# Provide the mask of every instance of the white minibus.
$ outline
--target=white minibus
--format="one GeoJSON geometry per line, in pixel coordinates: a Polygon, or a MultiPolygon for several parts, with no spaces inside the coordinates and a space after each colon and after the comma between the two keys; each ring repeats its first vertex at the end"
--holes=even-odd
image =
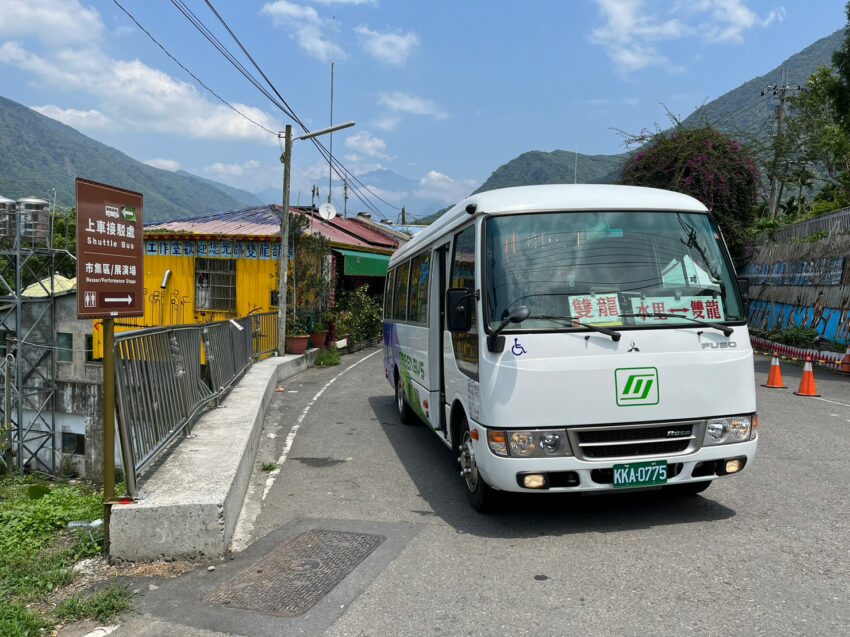
{"type": "Polygon", "coordinates": [[[386,376],[394,388],[399,417],[406,422],[424,421],[455,454],[471,505],[479,511],[490,508],[502,492],[595,492],[662,487],[685,494],[701,493],[715,479],[737,474],[751,465],[756,451],[757,427],[753,358],[745,316],[746,282],[737,278],[719,228],[709,209],[692,197],[662,190],[614,185],[543,185],[500,189],[473,195],[455,206],[392,255],[386,280],[383,329],[386,376]]]}

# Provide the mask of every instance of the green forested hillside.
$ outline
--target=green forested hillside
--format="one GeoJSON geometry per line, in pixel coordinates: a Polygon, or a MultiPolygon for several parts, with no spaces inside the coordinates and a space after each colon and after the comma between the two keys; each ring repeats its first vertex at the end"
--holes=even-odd
{"type": "Polygon", "coordinates": [[[75,206],[75,180],[78,176],[141,192],[145,195],[145,220],[150,221],[175,218],[243,207],[239,202],[216,186],[186,173],[175,173],[150,167],[113,148],[100,143],[63,124],[42,115],[16,102],[0,97],[0,195],[15,199],[30,195],[52,200],[52,189],[56,189],[57,203],[64,206],[75,206]]]}
{"type": "Polygon", "coordinates": [[[611,183],[618,176],[620,168],[627,155],[586,155],[560,150],[550,152],[534,151],[526,152],[496,169],[475,193],[511,186],[568,183],[611,183]]]}
{"type": "Polygon", "coordinates": [[[842,29],[819,40],[786,60],[770,71],[748,81],[698,109],[682,122],[688,126],[699,126],[707,122],[727,133],[741,135],[759,143],[766,143],[771,133],[771,120],[778,101],[770,95],[760,95],[768,85],[780,85],[783,67],[787,74],[787,82],[789,86],[805,85],[807,80],[820,66],[832,66],[832,54],[843,44],[844,30],[842,29]]]}

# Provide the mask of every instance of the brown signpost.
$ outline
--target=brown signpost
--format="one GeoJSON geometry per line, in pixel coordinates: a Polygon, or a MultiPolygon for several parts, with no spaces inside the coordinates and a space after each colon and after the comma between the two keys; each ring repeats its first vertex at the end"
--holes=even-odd
{"type": "Polygon", "coordinates": [[[76,178],[77,202],[76,240],[77,244],[77,318],[139,317],[144,315],[143,222],[143,194],[83,179],[76,178]]]}
{"type": "Polygon", "coordinates": [[[115,378],[114,317],[144,316],[143,295],[144,268],[143,235],[143,194],[83,179],[76,178],[77,205],[76,230],[77,256],[77,318],[103,318],[103,426],[104,554],[109,556],[111,507],[115,500],[115,378]]]}

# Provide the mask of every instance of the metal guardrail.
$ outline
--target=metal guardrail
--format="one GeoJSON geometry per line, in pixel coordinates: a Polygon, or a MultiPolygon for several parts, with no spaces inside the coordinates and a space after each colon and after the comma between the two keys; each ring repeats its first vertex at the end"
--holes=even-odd
{"type": "Polygon", "coordinates": [[[128,494],[138,498],[138,476],[180,433],[186,433],[210,404],[221,399],[248,369],[256,358],[273,350],[257,351],[256,343],[268,348],[270,343],[263,340],[267,330],[277,336],[277,313],[270,313],[208,324],[145,329],[116,335],[115,350],[118,427],[128,494]]]}
{"type": "Polygon", "coordinates": [[[850,208],[845,208],[826,214],[777,230],[773,235],[773,241],[787,241],[793,238],[806,238],[820,232],[827,232],[829,236],[838,232],[850,232],[850,208]]]}

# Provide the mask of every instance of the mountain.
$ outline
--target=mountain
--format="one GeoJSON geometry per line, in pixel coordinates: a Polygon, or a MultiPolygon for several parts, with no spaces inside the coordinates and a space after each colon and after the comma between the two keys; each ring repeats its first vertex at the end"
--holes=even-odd
{"type": "Polygon", "coordinates": [[[841,29],[828,36],[821,39],[790,57],[781,64],[768,72],[744,83],[698,109],[682,121],[685,126],[699,126],[706,122],[727,133],[742,136],[758,143],[767,141],[770,134],[770,125],[777,102],[771,95],[760,95],[768,85],[780,85],[783,68],[787,74],[786,84],[793,87],[805,85],[809,77],[821,66],[832,66],[832,53],[843,45],[845,30],[841,29]]]}
{"type": "Polygon", "coordinates": [[[185,176],[202,181],[214,187],[238,202],[240,207],[246,208],[259,206],[264,203],[256,194],[234,187],[212,180],[197,176],[182,170],[178,170],[175,174],[185,176]]]}
{"type": "Polygon", "coordinates": [[[496,169],[475,193],[500,188],[524,185],[574,183],[611,183],[617,179],[621,167],[627,156],[626,154],[614,155],[586,155],[560,150],[550,152],[532,151],[524,153],[496,169]]]}
{"type": "Polygon", "coordinates": [[[254,195],[264,204],[279,204],[282,200],[282,187],[274,188],[269,187],[263,190],[255,192],[254,195]]]}
{"type": "Polygon", "coordinates": [[[14,101],[0,97],[0,195],[16,199],[24,196],[35,195],[52,201],[55,187],[57,203],[64,206],[75,206],[75,178],[79,176],[143,193],[145,198],[145,221],[170,219],[244,207],[239,200],[223,190],[229,188],[182,172],[176,173],[148,166],[111,147],[96,141],[57,121],[46,117],[14,101]]]}

